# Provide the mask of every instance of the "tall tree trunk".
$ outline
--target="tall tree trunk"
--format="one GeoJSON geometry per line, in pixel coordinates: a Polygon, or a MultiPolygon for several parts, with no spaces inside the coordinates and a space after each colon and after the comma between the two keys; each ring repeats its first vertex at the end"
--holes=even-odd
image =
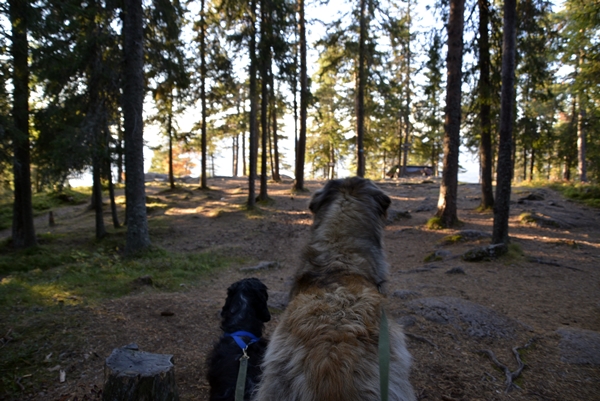
{"type": "Polygon", "coordinates": [[[124,74],[123,105],[125,140],[126,196],[126,214],[127,222],[126,253],[131,255],[148,248],[151,244],[148,229],[144,175],[143,134],[143,102],[144,98],[143,39],[143,13],[141,0],[125,0],[123,13],[124,61],[123,70],[124,74]]]}
{"type": "Polygon", "coordinates": [[[478,0],[479,13],[480,17],[479,22],[479,70],[480,74],[479,93],[480,110],[479,111],[481,134],[479,150],[481,183],[481,209],[488,209],[492,208],[494,203],[492,179],[492,166],[493,162],[492,153],[491,117],[491,103],[490,60],[489,27],[489,4],[488,0],[478,0]]]}
{"type": "Polygon", "coordinates": [[[201,180],[200,185],[201,189],[208,189],[207,180],[207,125],[206,118],[207,120],[206,99],[206,76],[207,72],[206,65],[206,34],[205,11],[205,0],[201,0],[201,28],[200,33],[201,81],[200,93],[201,101],[201,120],[202,118],[201,127],[201,180]]]}
{"type": "Polygon", "coordinates": [[[364,96],[366,81],[366,47],[367,29],[366,6],[367,0],[360,0],[360,17],[359,50],[356,83],[355,115],[356,121],[357,171],[357,176],[364,177],[365,173],[364,137],[364,96]]]}
{"type": "Polygon", "coordinates": [[[437,215],[445,227],[452,227],[458,222],[457,209],[458,169],[460,137],[461,111],[461,80],[463,37],[464,15],[464,0],[450,0],[450,9],[448,29],[447,80],[447,86],[444,134],[444,154],[443,169],[437,215]]]}
{"type": "Polygon", "coordinates": [[[272,121],[272,127],[273,149],[274,159],[272,163],[272,168],[273,172],[272,177],[275,182],[281,182],[281,179],[279,170],[280,156],[279,158],[278,135],[277,110],[277,99],[275,95],[274,86],[274,75],[272,70],[270,74],[271,88],[271,101],[272,109],[271,113],[272,121]]]}
{"type": "Polygon", "coordinates": [[[264,201],[268,200],[267,185],[267,180],[268,174],[267,170],[269,131],[269,121],[268,117],[269,107],[269,70],[271,62],[271,52],[269,35],[271,34],[270,23],[270,11],[266,1],[261,1],[260,44],[261,91],[261,170],[260,185],[259,200],[264,201]]]}
{"type": "Polygon", "coordinates": [[[405,83],[404,83],[406,92],[404,112],[404,127],[405,131],[403,153],[403,162],[401,172],[402,177],[406,175],[406,168],[408,161],[408,154],[410,146],[410,137],[411,131],[410,118],[411,96],[410,84],[411,82],[411,68],[410,70],[411,60],[410,35],[411,21],[411,1],[407,0],[407,23],[408,35],[406,47],[405,68],[405,83]]]}
{"type": "Polygon", "coordinates": [[[307,119],[308,97],[307,59],[306,29],[305,20],[305,7],[304,0],[297,0],[298,4],[300,40],[300,131],[297,144],[295,176],[295,190],[300,191],[304,190],[304,169],[306,145],[307,119]]]}
{"type": "Polygon", "coordinates": [[[515,89],[514,91],[515,75],[516,40],[516,0],[504,0],[504,20],[502,66],[502,78],[500,124],[497,176],[496,199],[494,207],[494,217],[492,237],[492,244],[509,244],[508,228],[510,207],[511,183],[513,172],[512,152],[513,142],[512,136],[513,130],[513,116],[515,89]]]}
{"type": "Polygon", "coordinates": [[[256,198],[255,181],[257,170],[258,146],[257,108],[258,106],[257,81],[256,73],[257,69],[256,44],[256,0],[251,0],[250,31],[249,51],[250,63],[249,70],[250,86],[249,90],[250,100],[250,118],[249,125],[250,129],[249,148],[249,192],[247,204],[248,208],[253,209],[256,203],[256,198]]]}
{"type": "Polygon", "coordinates": [[[13,83],[13,94],[12,115],[14,123],[11,133],[14,154],[13,159],[14,193],[12,232],[12,245],[16,248],[25,248],[37,245],[33,219],[30,161],[29,116],[29,82],[27,26],[29,2],[21,0],[9,0],[9,15],[12,28],[12,42],[10,51],[13,63],[12,79],[13,83]]]}

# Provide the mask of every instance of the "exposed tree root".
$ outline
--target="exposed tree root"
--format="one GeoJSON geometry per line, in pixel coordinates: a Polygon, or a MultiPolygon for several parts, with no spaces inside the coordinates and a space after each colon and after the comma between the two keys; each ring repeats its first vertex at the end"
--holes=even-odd
{"type": "Polygon", "coordinates": [[[438,346],[434,343],[428,339],[424,337],[419,336],[411,333],[405,332],[404,335],[412,339],[426,343],[430,345],[436,349],[438,349],[438,346]]]}
{"type": "Polygon", "coordinates": [[[493,351],[489,350],[481,350],[477,352],[487,355],[492,362],[500,369],[505,373],[507,388],[506,386],[505,392],[507,393],[514,387],[520,389],[520,387],[514,382],[521,374],[526,365],[522,361],[519,354],[519,350],[528,348],[534,341],[533,337],[524,346],[518,347],[514,347],[512,351],[518,364],[518,368],[513,372],[505,365],[500,362],[496,357],[493,351]]]}

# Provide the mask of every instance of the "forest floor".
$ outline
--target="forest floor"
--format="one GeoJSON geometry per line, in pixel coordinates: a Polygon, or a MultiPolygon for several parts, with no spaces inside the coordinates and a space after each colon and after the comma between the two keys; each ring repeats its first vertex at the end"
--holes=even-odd
{"type": "MultiPolygon", "coordinates": [[[[384,233],[384,245],[390,267],[387,314],[404,326],[413,360],[411,378],[418,400],[546,400],[567,401],[600,400],[600,211],[567,200],[549,188],[514,187],[511,205],[510,235],[514,246],[508,257],[475,263],[462,261],[461,254],[474,247],[488,245],[493,213],[476,211],[481,199],[478,184],[459,185],[458,216],[464,226],[454,230],[429,230],[424,225],[435,213],[440,184],[415,179],[402,181],[389,180],[377,183],[393,199],[384,233]],[[526,367],[514,382],[519,386],[507,392],[506,375],[490,358],[490,351],[512,372],[519,366],[512,350],[516,348],[526,367]]],[[[137,286],[130,295],[71,311],[86,340],[80,351],[72,356],[66,370],[66,382],[55,384],[27,399],[68,401],[99,399],[104,377],[104,362],[113,349],[135,342],[144,351],[174,355],[176,377],[181,401],[209,400],[204,359],[221,333],[219,314],[229,285],[244,277],[258,277],[268,286],[272,320],[266,325],[268,337],[285,306],[293,274],[310,231],[311,215],[307,207],[311,195],[325,182],[307,181],[308,193],[290,194],[291,182],[268,183],[272,204],[260,206],[261,213],[249,214],[241,208],[247,197],[248,180],[240,178],[210,178],[208,192],[189,186],[172,191],[148,182],[149,202],[161,202],[169,206],[149,209],[149,221],[161,219],[161,230],[150,231],[153,244],[168,250],[187,252],[215,251],[240,261],[194,285],[181,284],[180,292],[166,293],[137,286]],[[273,268],[249,269],[262,261],[277,262],[273,268]]],[[[86,225],[93,234],[94,213],[56,213],[56,232],[86,225]]]]}

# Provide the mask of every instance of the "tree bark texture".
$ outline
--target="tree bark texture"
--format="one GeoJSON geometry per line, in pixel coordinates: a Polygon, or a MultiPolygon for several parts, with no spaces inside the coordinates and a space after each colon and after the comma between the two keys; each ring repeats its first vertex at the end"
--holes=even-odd
{"type": "Polygon", "coordinates": [[[29,1],[9,0],[9,15],[12,28],[12,42],[10,50],[13,63],[12,77],[13,81],[13,99],[12,110],[13,126],[11,130],[11,135],[13,143],[13,153],[14,197],[12,231],[12,245],[16,248],[25,248],[37,245],[33,217],[30,160],[29,115],[29,79],[27,25],[29,1]]]}
{"type": "Polygon", "coordinates": [[[150,242],[147,219],[144,173],[143,136],[143,110],[144,88],[143,55],[143,13],[141,0],[125,0],[123,13],[124,61],[123,113],[124,117],[125,152],[126,185],[125,189],[126,197],[126,217],[127,221],[126,254],[133,254],[149,247],[150,242]]]}
{"type": "Polygon", "coordinates": [[[444,131],[444,152],[443,169],[437,215],[445,227],[450,227],[458,223],[457,210],[458,166],[459,156],[461,113],[461,84],[464,14],[464,0],[451,0],[448,28],[447,83],[446,105],[444,131]]]}
{"type": "Polygon", "coordinates": [[[305,5],[304,0],[298,0],[299,26],[300,48],[300,130],[297,144],[295,176],[295,190],[300,191],[304,190],[304,169],[306,146],[307,118],[308,98],[307,58],[306,30],[305,17],[305,5]]]}
{"type": "Polygon", "coordinates": [[[124,347],[115,349],[106,360],[104,370],[104,383],[102,401],[120,401],[124,400],[135,401],[175,401],[179,400],[178,392],[175,377],[173,359],[173,355],[156,354],[140,351],[135,343],[124,347]]]}
{"type": "Polygon", "coordinates": [[[510,207],[511,185],[513,173],[513,164],[512,160],[513,142],[512,136],[513,130],[513,115],[515,91],[514,87],[515,79],[516,35],[516,0],[505,0],[504,4],[502,72],[501,105],[499,143],[496,186],[496,198],[494,208],[494,218],[492,236],[492,244],[509,243],[508,228],[510,207]]]}
{"type": "Polygon", "coordinates": [[[478,0],[479,13],[480,17],[479,24],[479,70],[480,74],[479,91],[479,96],[480,108],[479,112],[481,133],[479,153],[480,160],[481,188],[482,197],[480,206],[483,210],[492,208],[494,203],[492,179],[492,165],[493,161],[492,156],[491,113],[490,51],[489,36],[489,4],[488,0],[478,0]]]}

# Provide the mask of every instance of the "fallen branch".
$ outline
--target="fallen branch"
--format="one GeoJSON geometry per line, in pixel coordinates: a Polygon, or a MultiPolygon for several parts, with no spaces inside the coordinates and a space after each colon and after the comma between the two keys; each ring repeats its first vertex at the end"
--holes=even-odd
{"type": "Polygon", "coordinates": [[[532,257],[528,258],[530,262],[535,263],[552,266],[565,268],[568,269],[575,271],[582,271],[584,270],[580,269],[574,267],[562,265],[556,262],[544,260],[540,258],[532,257]]]}
{"type": "Polygon", "coordinates": [[[493,351],[489,350],[481,350],[477,352],[487,355],[492,362],[500,369],[504,372],[506,378],[506,382],[507,386],[504,392],[508,393],[513,387],[520,388],[514,381],[519,377],[523,370],[526,365],[522,361],[519,354],[519,350],[527,348],[532,345],[534,340],[532,337],[524,346],[520,347],[514,347],[512,351],[518,364],[518,368],[513,372],[505,365],[500,362],[496,357],[493,351]]]}
{"type": "Polygon", "coordinates": [[[428,339],[424,337],[419,336],[411,333],[405,332],[404,335],[412,339],[426,343],[432,346],[436,349],[440,348],[434,343],[428,339]]]}

